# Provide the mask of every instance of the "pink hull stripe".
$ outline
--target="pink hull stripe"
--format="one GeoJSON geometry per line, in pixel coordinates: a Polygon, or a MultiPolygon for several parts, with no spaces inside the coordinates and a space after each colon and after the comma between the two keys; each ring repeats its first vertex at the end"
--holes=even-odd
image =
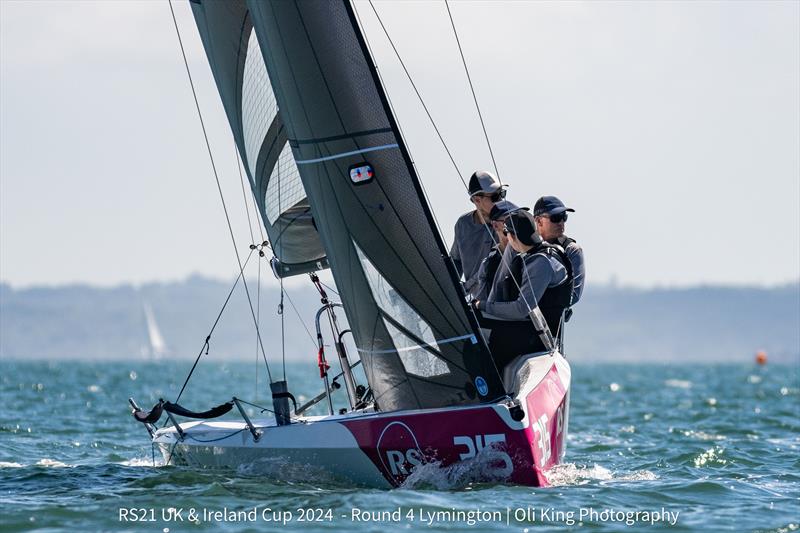
{"type": "Polygon", "coordinates": [[[503,480],[523,485],[546,486],[548,481],[543,473],[558,462],[564,446],[564,424],[566,392],[554,363],[543,379],[524,400],[527,427],[523,429],[511,428],[495,410],[506,408],[487,405],[449,411],[416,412],[341,422],[353,435],[361,449],[390,483],[396,486],[400,485],[416,465],[436,461],[445,466],[474,457],[485,448],[492,447],[490,481],[503,480]]]}

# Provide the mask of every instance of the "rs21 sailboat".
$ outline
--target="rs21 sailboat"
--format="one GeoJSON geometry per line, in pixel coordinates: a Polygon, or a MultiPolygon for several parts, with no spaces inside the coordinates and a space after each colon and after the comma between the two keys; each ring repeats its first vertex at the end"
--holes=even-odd
{"type": "Polygon", "coordinates": [[[239,467],[253,462],[275,465],[276,472],[296,466],[317,480],[321,476],[351,484],[382,487],[398,486],[421,465],[441,467],[482,460],[473,480],[546,486],[546,472],[564,456],[567,432],[570,366],[554,344],[546,351],[520,357],[500,375],[435,222],[389,104],[352,5],[347,0],[190,0],[192,11],[269,241],[274,274],[283,278],[331,268],[342,302],[330,302],[322,290],[323,306],[316,314],[320,374],[325,390],[307,405],[297,406],[285,380],[271,383],[275,417],[251,419],[238,398],[199,414],[164,400],[147,413],[132,403],[135,417],[147,426],[153,442],[168,462],[193,465],[239,467]],[[331,398],[340,378],[330,379],[319,322],[326,314],[330,318],[349,407],[335,413],[331,398]],[[358,385],[342,337],[350,331],[368,384],[358,385]],[[316,401],[327,401],[328,415],[307,417],[306,410],[316,401]],[[335,309],[343,308],[350,330],[339,330],[335,309]],[[242,420],[213,420],[236,407],[242,420]],[[154,424],[165,411],[173,424],[159,429],[154,424]]]}

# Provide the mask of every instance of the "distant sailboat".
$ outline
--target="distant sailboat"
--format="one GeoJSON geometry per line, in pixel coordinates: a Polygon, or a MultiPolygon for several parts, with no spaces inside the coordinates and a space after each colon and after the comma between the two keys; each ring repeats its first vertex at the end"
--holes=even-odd
{"type": "Polygon", "coordinates": [[[154,359],[159,359],[169,354],[169,350],[162,334],[156,320],[155,316],[149,303],[143,302],[143,308],[147,329],[149,345],[142,350],[147,357],[154,359]]]}

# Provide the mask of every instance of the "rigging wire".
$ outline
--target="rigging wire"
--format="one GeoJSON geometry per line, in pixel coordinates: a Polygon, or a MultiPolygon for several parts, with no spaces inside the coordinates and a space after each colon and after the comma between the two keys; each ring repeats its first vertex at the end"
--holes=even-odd
{"type": "MultiPolygon", "coordinates": [[[[358,22],[362,29],[362,34],[372,59],[375,70],[383,86],[386,87],[383,77],[374,60],[375,56],[372,50],[371,44],[363,25],[359,12],[353,2],[352,6],[358,22]]],[[[429,112],[428,117],[433,125],[457,173],[460,175],[460,171],[441,134],[435,124],[429,112]]],[[[383,29],[386,36],[394,50],[398,60],[400,57],[382,22],[370,0],[370,4],[383,29]]],[[[437,217],[435,211],[431,210],[431,214],[433,218],[440,235],[444,242],[443,231],[437,217]]],[[[387,102],[393,115],[397,117],[393,104],[387,90],[384,90],[387,102]]],[[[429,195],[422,180],[418,179],[421,188],[424,196],[428,204],[431,204],[429,195]]],[[[427,113],[428,111],[422,99],[407,70],[406,74],[424,107],[427,113]]],[[[399,120],[395,121],[399,130],[399,135],[408,147],[408,143],[405,139],[399,120]]],[[[411,163],[416,171],[416,165],[412,159],[411,163]]],[[[404,70],[405,67],[401,60],[404,70]]]]}
{"type": "Polygon", "coordinates": [[[309,329],[295,305],[288,292],[284,292],[285,296],[298,318],[298,319],[305,330],[314,347],[317,348],[317,342],[314,336],[309,329]]]}
{"type": "MultiPolygon", "coordinates": [[[[458,167],[442,135],[420,93],[395,45],[373,3],[373,0],[368,1],[392,49],[406,76],[414,90],[419,101],[425,111],[430,123],[436,132],[443,147],[447,153],[456,171],[459,179],[468,193],[469,187],[458,167]]],[[[488,225],[484,224],[493,244],[497,246],[498,242],[494,232],[488,225]]],[[[459,51],[461,50],[460,43],[457,36],[457,32],[452,17],[450,17],[451,25],[456,36],[456,41],[459,42],[459,51]]],[[[492,159],[494,164],[494,156],[486,134],[486,130],[484,126],[484,132],[492,159]]],[[[475,103],[478,108],[478,114],[481,119],[481,123],[484,124],[473,89],[472,93],[475,103]]],[[[533,311],[531,305],[523,295],[522,297],[529,312],[533,311]]],[[[510,265],[503,255],[501,255],[501,260],[506,267],[510,270],[510,265]]],[[[520,283],[512,276],[517,289],[521,289],[520,283]]],[[[366,36],[366,32],[363,33],[369,48],[369,42],[366,36]]],[[[441,229],[437,220],[437,226],[442,234],[441,229]]],[[[426,194],[426,200],[430,203],[427,193],[426,194]]],[[[497,173],[497,166],[495,163],[495,170],[497,173]]],[[[355,15],[359,16],[357,10],[355,15]]],[[[464,56],[462,52],[462,62],[464,56]]],[[[472,87],[471,80],[469,85],[472,87]]],[[[466,64],[464,64],[466,71],[466,64]]]]}
{"type": "MultiPolygon", "coordinates": [[[[230,300],[235,289],[238,284],[239,280],[243,278],[243,273],[240,272],[230,290],[214,322],[211,327],[209,332],[205,339],[204,343],[200,350],[190,371],[186,378],[174,403],[178,403],[201,357],[204,353],[207,354],[210,347],[210,343],[211,337],[216,327],[219,322],[226,307],[230,300]]],[[[252,250],[245,261],[245,267],[252,256],[252,250]]]]}
{"type": "Polygon", "coordinates": [[[447,9],[448,14],[464,68],[469,84],[475,105],[480,121],[492,161],[493,167],[498,178],[502,182],[498,168],[481,111],[478,102],[474,88],[457,32],[449,5],[448,0],[443,0],[447,9]]]}
{"type": "Polygon", "coordinates": [[[271,373],[264,349],[249,290],[244,275],[244,268],[239,253],[230,219],[213,156],[197,96],[179,29],[174,10],[172,0],[168,0],[169,6],[180,47],[183,59],[193,96],[194,101],[198,115],[211,164],[222,205],[240,272],[247,297],[251,313],[255,326],[264,361],[270,381],[272,382],[271,373]]]}
{"type": "MultiPolygon", "coordinates": [[[[278,313],[280,317],[281,325],[281,344],[282,360],[283,380],[286,381],[285,334],[285,319],[283,311],[284,289],[284,280],[282,276],[279,278],[280,286],[280,302],[278,308],[278,313]]],[[[283,170],[281,162],[280,154],[276,162],[277,172],[274,179],[277,179],[278,199],[278,215],[279,219],[283,215],[282,202],[283,176],[283,170]]],[[[283,249],[282,233],[278,240],[279,248],[283,249]]]]}
{"type": "Polygon", "coordinates": [[[254,234],[252,228],[252,223],[247,197],[245,190],[244,179],[239,158],[238,149],[235,143],[235,138],[234,141],[234,147],[235,157],[239,174],[245,208],[247,216],[248,224],[248,228],[250,235],[251,239],[251,243],[255,243],[255,239],[254,234]]]}
{"type": "MultiPolygon", "coordinates": [[[[252,223],[242,171],[237,147],[234,138],[234,153],[237,165],[243,197],[248,223],[248,228],[251,239],[251,246],[255,246],[255,238],[252,227],[252,223]]],[[[261,259],[259,256],[258,267],[257,302],[256,319],[260,325],[260,312],[261,272],[261,259]]],[[[255,365],[255,398],[257,401],[259,389],[258,385],[259,377],[259,357],[258,342],[256,342],[255,365]]]]}
{"type": "Polygon", "coordinates": [[[285,319],[283,309],[284,305],[283,303],[285,291],[284,290],[284,281],[282,277],[280,279],[280,302],[278,308],[278,312],[280,316],[281,324],[281,342],[282,356],[283,378],[284,382],[286,379],[286,354],[285,345],[286,347],[285,338],[285,319]]]}
{"type": "Polygon", "coordinates": [[[337,291],[326,284],[320,281],[320,284],[327,289],[337,296],[340,296],[338,292],[337,291]]]}
{"type": "MultiPolygon", "coordinates": [[[[262,261],[261,252],[259,249],[259,255],[257,273],[257,321],[260,326],[260,314],[261,292],[261,275],[262,267],[261,269],[262,261]]],[[[258,348],[258,339],[256,339],[255,362],[255,399],[258,400],[258,382],[259,364],[258,357],[259,353],[258,348]]]]}

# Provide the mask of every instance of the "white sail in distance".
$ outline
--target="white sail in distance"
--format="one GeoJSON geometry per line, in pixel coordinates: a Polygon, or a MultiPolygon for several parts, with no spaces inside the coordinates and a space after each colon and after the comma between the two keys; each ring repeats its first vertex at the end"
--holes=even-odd
{"type": "Polygon", "coordinates": [[[146,321],[149,344],[149,356],[155,359],[158,359],[168,354],[169,352],[168,348],[159,328],[151,307],[148,302],[144,302],[143,307],[146,321]]]}

